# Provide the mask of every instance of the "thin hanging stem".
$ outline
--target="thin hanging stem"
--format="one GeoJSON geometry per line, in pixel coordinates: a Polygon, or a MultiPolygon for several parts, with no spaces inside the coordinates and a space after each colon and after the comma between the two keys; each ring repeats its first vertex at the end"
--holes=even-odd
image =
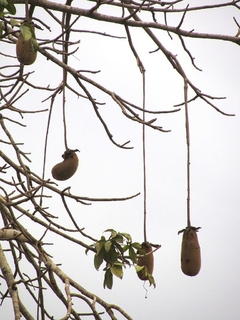
{"type": "Polygon", "coordinates": [[[188,105],[188,97],[187,99],[188,93],[188,85],[186,77],[184,80],[184,94],[185,114],[185,124],[186,134],[187,154],[187,226],[189,227],[191,226],[190,217],[190,135],[189,124],[188,105]]]}
{"type": "MultiPolygon", "coordinates": [[[[62,42],[63,52],[62,59],[63,63],[67,64],[68,62],[68,43],[70,35],[70,30],[68,30],[70,24],[71,14],[67,13],[63,13],[62,22],[62,42]]],[[[64,68],[63,71],[63,92],[62,97],[63,117],[64,135],[64,139],[65,149],[68,150],[67,137],[67,133],[66,112],[66,92],[67,76],[67,72],[64,68]]],[[[65,4],[71,6],[72,0],[67,0],[65,4]]]]}
{"type": "Polygon", "coordinates": [[[142,121],[143,121],[142,128],[142,147],[143,153],[142,151],[143,159],[143,210],[144,217],[143,221],[143,224],[144,242],[147,242],[147,225],[146,227],[147,221],[147,202],[146,197],[147,199],[146,174],[146,155],[145,144],[146,146],[145,137],[145,109],[146,111],[145,104],[145,69],[143,64],[133,44],[130,32],[128,26],[125,26],[125,28],[128,40],[129,45],[137,61],[137,64],[142,75],[143,94],[142,107],[143,112],[142,121]]]}
{"type": "MultiPolygon", "coordinates": [[[[47,149],[48,139],[50,124],[52,114],[53,104],[54,99],[52,99],[50,107],[48,119],[47,123],[47,127],[46,131],[44,147],[43,167],[42,172],[42,178],[44,181],[45,177],[45,172],[47,156],[47,149]]],[[[40,206],[42,206],[43,202],[43,195],[44,187],[42,187],[40,201],[40,206]]]]}
{"type": "Polygon", "coordinates": [[[146,152],[145,125],[145,70],[142,71],[143,87],[143,116],[142,135],[142,140],[143,160],[143,185],[144,211],[144,222],[143,226],[144,230],[144,242],[148,241],[147,240],[147,196],[147,190],[146,183],[147,185],[146,176],[146,152]]]}
{"type": "MultiPolygon", "coordinates": [[[[65,86],[65,82],[63,85],[62,103],[63,118],[64,134],[64,139],[65,149],[68,150],[67,139],[67,131],[66,114],[66,97],[65,86]]],[[[64,69],[63,72],[64,74],[64,69]]]]}
{"type": "Polygon", "coordinates": [[[30,17],[29,16],[28,1],[29,0],[25,0],[25,19],[28,21],[30,17]]]}

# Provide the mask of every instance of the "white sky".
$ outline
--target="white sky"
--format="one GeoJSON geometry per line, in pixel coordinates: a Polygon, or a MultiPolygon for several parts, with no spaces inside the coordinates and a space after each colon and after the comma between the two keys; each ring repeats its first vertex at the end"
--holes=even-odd
{"type": "MultiPolygon", "coordinates": [[[[94,270],[92,253],[84,254],[84,248],[70,244],[49,232],[44,240],[55,244],[48,249],[56,263],[62,263],[62,270],[89,290],[100,296],[107,302],[118,304],[135,319],[198,320],[237,320],[240,316],[240,276],[239,234],[240,182],[240,132],[239,47],[231,43],[209,40],[186,39],[186,45],[195,58],[195,63],[203,72],[196,71],[180,46],[178,38],[173,35],[173,41],[162,32],[155,31],[165,46],[177,55],[190,79],[205,93],[215,96],[227,96],[225,100],[215,100],[215,104],[225,112],[234,113],[235,117],[224,116],[199,100],[189,105],[191,142],[191,219],[193,226],[202,227],[198,235],[202,254],[202,269],[196,277],[187,277],[180,270],[181,236],[176,233],[186,226],[186,150],[184,120],[184,110],[174,114],[160,115],[157,122],[172,133],[162,133],[146,128],[147,180],[148,241],[163,245],[155,254],[154,278],[157,284],[156,289],[149,288],[146,300],[143,284],[136,276],[134,268],[125,270],[123,280],[114,278],[113,290],[102,289],[104,272],[94,270]]],[[[85,232],[99,239],[105,229],[110,228],[131,234],[134,241],[143,242],[143,221],[141,125],[126,119],[119,108],[109,99],[94,89],[94,97],[107,105],[98,107],[115,139],[119,144],[131,139],[132,150],[122,150],[111,144],[89,103],[68,93],[67,99],[68,140],[70,148],[78,148],[80,164],[77,172],[70,180],[58,183],[61,190],[70,185],[73,194],[91,197],[126,197],[141,191],[140,197],[124,202],[94,203],[89,207],[67,201],[80,227],[85,227],[85,232]]],[[[141,76],[126,40],[120,40],[83,33],[76,33],[73,39],[81,41],[79,49],[69,61],[70,65],[79,70],[102,70],[97,74],[88,76],[125,98],[141,106],[142,91],[141,76]]],[[[142,31],[134,29],[132,34],[134,43],[146,69],[146,108],[153,110],[169,110],[183,100],[183,82],[160,52],[149,54],[156,47],[142,31]]],[[[9,129],[14,128],[14,139],[24,142],[24,150],[32,152],[31,170],[41,175],[47,113],[36,115],[26,115],[23,121],[28,126],[24,129],[8,124],[9,129]]],[[[237,33],[233,15],[240,23],[240,13],[235,8],[188,14],[183,29],[232,35],[237,33]]],[[[60,161],[64,149],[61,100],[60,94],[53,110],[48,151],[46,178],[50,178],[51,167],[60,161]]],[[[35,83],[57,85],[61,82],[61,73],[39,54],[35,64],[25,68],[35,72],[31,78],[35,83]]],[[[15,107],[31,110],[49,108],[49,102],[41,102],[48,94],[31,90],[15,107]]],[[[80,17],[77,27],[82,30],[91,29],[124,36],[124,28],[80,17]]],[[[60,196],[46,201],[60,222],[71,228],[71,224],[61,204],[60,196]]],[[[37,237],[41,237],[43,230],[26,220],[29,231],[37,237]]],[[[53,313],[57,320],[64,315],[64,308],[54,306],[53,313]]],[[[39,39],[54,38],[54,33],[36,31],[39,39]]],[[[0,309],[0,314],[9,317],[12,307],[3,305],[0,309]]],[[[181,16],[168,20],[176,25],[181,16]]],[[[78,301],[74,301],[74,307],[84,305],[78,301]]],[[[39,9],[39,17],[44,18],[44,11],[39,9]]],[[[27,305],[34,313],[35,307],[27,305]]],[[[48,300],[52,304],[51,293],[48,300]]],[[[110,319],[106,314],[102,319],[110,319]]]]}

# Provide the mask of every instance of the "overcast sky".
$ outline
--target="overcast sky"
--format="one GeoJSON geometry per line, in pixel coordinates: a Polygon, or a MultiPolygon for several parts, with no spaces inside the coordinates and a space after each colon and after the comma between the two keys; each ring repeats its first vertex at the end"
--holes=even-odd
{"type": "MultiPolygon", "coordinates": [[[[179,39],[173,35],[173,41],[164,32],[154,31],[165,46],[177,55],[191,81],[203,92],[215,96],[228,97],[223,100],[214,100],[215,104],[226,113],[236,114],[232,117],[224,116],[198,99],[189,105],[191,152],[191,221],[193,226],[202,228],[198,234],[202,257],[202,269],[196,277],[185,276],[181,271],[180,264],[181,236],[177,232],[186,227],[186,148],[184,110],[171,114],[158,116],[157,123],[172,132],[163,133],[147,128],[146,133],[147,187],[147,227],[148,241],[163,245],[155,254],[154,277],[157,285],[155,289],[145,284],[148,291],[147,300],[143,282],[137,278],[134,268],[124,270],[123,280],[114,278],[113,290],[102,289],[103,270],[95,271],[93,264],[93,253],[85,254],[83,248],[70,244],[49,232],[44,240],[55,244],[48,249],[56,263],[62,263],[62,270],[82,285],[108,302],[118,304],[136,320],[149,319],[183,320],[187,319],[204,320],[237,320],[240,316],[240,275],[239,233],[240,215],[240,133],[239,46],[222,41],[187,39],[186,44],[202,72],[197,71],[181,48],[179,39]]],[[[99,109],[116,141],[120,144],[130,140],[131,150],[120,149],[111,143],[88,101],[67,93],[68,144],[71,148],[80,150],[78,171],[70,180],[57,183],[60,189],[71,186],[71,193],[91,197],[125,197],[141,192],[140,196],[126,202],[93,203],[89,207],[69,201],[69,205],[79,226],[95,238],[100,238],[104,230],[110,228],[131,234],[134,241],[143,242],[143,190],[141,125],[126,118],[116,104],[97,90],[92,90],[98,102],[107,102],[99,109]]],[[[98,74],[85,74],[126,99],[140,106],[142,102],[142,78],[126,39],[116,39],[79,32],[74,34],[73,39],[80,40],[79,49],[68,61],[76,70],[102,70],[98,74]]],[[[161,52],[151,53],[156,47],[141,30],[133,29],[132,33],[133,41],[146,69],[146,108],[152,110],[170,110],[183,101],[183,81],[173,69],[161,52]]],[[[187,30],[231,35],[235,35],[237,31],[233,16],[240,22],[240,13],[235,9],[226,8],[212,12],[207,10],[202,13],[188,13],[182,27],[187,30]]],[[[24,151],[31,151],[31,169],[41,176],[47,113],[36,115],[26,115],[23,120],[27,128],[15,128],[15,140],[24,141],[24,151]]],[[[47,159],[46,178],[51,178],[51,168],[60,161],[64,148],[62,120],[61,95],[59,95],[54,106],[51,123],[47,159]]],[[[35,83],[57,85],[61,82],[61,73],[39,53],[36,63],[25,70],[36,72],[31,77],[35,83]]],[[[125,36],[124,27],[80,18],[76,28],[96,30],[119,36],[125,36]]],[[[42,103],[49,93],[31,90],[16,106],[28,110],[49,108],[49,101],[42,103]]],[[[71,228],[71,223],[58,197],[45,201],[55,215],[59,216],[59,222],[71,228]]],[[[43,231],[27,220],[25,226],[37,236],[41,237],[43,231]]],[[[54,29],[52,34],[46,31],[36,31],[39,39],[54,38],[54,29]]],[[[53,313],[57,320],[64,315],[64,309],[55,307],[53,313]]],[[[3,305],[0,309],[0,315],[8,316],[12,307],[3,305]]],[[[168,19],[175,25],[179,22],[180,17],[168,19]]],[[[38,10],[41,19],[45,16],[44,10],[38,10]]],[[[74,307],[81,306],[80,302],[74,300],[74,307]]],[[[102,319],[110,319],[106,314],[102,319]]],[[[124,319],[116,314],[118,320],[124,319]]],[[[30,309],[35,310],[34,304],[30,309]]]]}

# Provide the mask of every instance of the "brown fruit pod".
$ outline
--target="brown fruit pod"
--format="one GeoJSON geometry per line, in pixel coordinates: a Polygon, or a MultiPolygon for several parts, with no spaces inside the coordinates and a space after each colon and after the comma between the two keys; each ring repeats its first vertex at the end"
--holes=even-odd
{"type": "Polygon", "coordinates": [[[199,272],[201,268],[201,252],[198,240],[197,232],[199,228],[193,227],[188,227],[178,233],[183,232],[182,240],[181,257],[181,267],[182,271],[185,275],[192,276],[196,276],[199,272]]]}
{"type": "Polygon", "coordinates": [[[72,177],[76,171],[77,170],[79,161],[77,156],[76,152],[80,150],[77,149],[73,150],[67,149],[62,156],[64,160],[53,167],[51,172],[54,179],[61,181],[66,180],[72,177]]]}
{"type": "Polygon", "coordinates": [[[18,38],[16,46],[16,50],[17,58],[20,63],[24,65],[30,65],[34,63],[36,59],[37,55],[37,52],[35,52],[32,46],[31,39],[26,41],[24,39],[22,35],[20,34],[19,38],[18,38]]]}
{"type": "MultiPolygon", "coordinates": [[[[150,243],[148,242],[143,242],[142,244],[142,248],[146,254],[147,255],[141,256],[139,257],[137,263],[138,266],[144,266],[144,268],[137,272],[138,277],[142,280],[149,280],[149,276],[147,275],[152,275],[154,266],[154,257],[152,251],[152,247],[150,243]]],[[[141,255],[145,254],[141,252],[141,255]]]]}
{"type": "Polygon", "coordinates": [[[25,30],[27,29],[30,34],[30,39],[27,38],[27,41],[24,37],[22,33],[22,29],[21,31],[16,44],[16,52],[17,58],[20,63],[24,65],[30,65],[34,63],[36,59],[37,55],[37,48],[36,50],[37,44],[34,29],[34,24],[30,22],[24,22],[22,25],[25,30]]]}

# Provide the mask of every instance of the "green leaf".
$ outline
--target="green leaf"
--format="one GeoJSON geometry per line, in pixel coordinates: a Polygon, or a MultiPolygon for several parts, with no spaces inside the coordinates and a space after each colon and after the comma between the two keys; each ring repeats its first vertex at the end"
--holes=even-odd
{"type": "Polygon", "coordinates": [[[139,255],[146,256],[146,252],[142,247],[140,248],[139,248],[137,252],[138,252],[139,255]]]}
{"type": "Polygon", "coordinates": [[[120,234],[128,240],[128,241],[132,242],[132,238],[130,234],[126,233],[122,233],[120,234]]]}
{"type": "Polygon", "coordinates": [[[30,39],[32,47],[35,53],[36,51],[37,53],[39,46],[39,45],[37,41],[35,40],[37,39],[31,38],[31,41],[30,39]]]}
{"type": "Polygon", "coordinates": [[[123,260],[124,266],[125,268],[125,265],[131,266],[133,264],[129,262],[131,261],[127,261],[129,260],[124,258],[123,260]]]}
{"type": "Polygon", "coordinates": [[[110,252],[109,251],[112,245],[112,242],[108,240],[108,241],[105,242],[104,247],[106,251],[106,252],[110,252]]]}
{"type": "Polygon", "coordinates": [[[123,250],[122,246],[118,243],[114,241],[113,240],[112,244],[121,254],[122,255],[123,254],[123,250]]]}
{"type": "Polygon", "coordinates": [[[3,29],[3,24],[4,23],[0,22],[0,37],[2,37],[3,29]]]}
{"type": "Polygon", "coordinates": [[[104,255],[104,259],[111,264],[113,264],[117,261],[118,255],[118,254],[113,246],[111,246],[110,250],[104,255]]]}
{"type": "Polygon", "coordinates": [[[100,250],[104,247],[104,246],[106,242],[104,237],[104,240],[97,241],[95,244],[95,246],[97,253],[98,254],[100,250]]]}
{"type": "Polygon", "coordinates": [[[104,231],[107,232],[111,232],[111,236],[110,234],[109,239],[111,239],[120,242],[118,241],[122,242],[123,240],[122,236],[117,232],[113,229],[108,229],[104,231]]]}
{"type": "Polygon", "coordinates": [[[111,229],[107,229],[103,231],[105,232],[111,232],[115,231],[116,232],[115,230],[110,228],[111,229]]]}
{"type": "Polygon", "coordinates": [[[112,273],[113,274],[117,277],[121,279],[122,279],[123,275],[123,270],[121,265],[114,264],[110,269],[112,273]]]}
{"type": "Polygon", "coordinates": [[[123,253],[127,251],[129,249],[129,245],[127,244],[123,246],[122,249],[123,253]]]}
{"type": "Polygon", "coordinates": [[[0,6],[1,6],[5,8],[7,7],[8,3],[8,1],[6,0],[0,0],[0,6]]]}
{"type": "Polygon", "coordinates": [[[148,274],[148,279],[151,287],[151,285],[153,285],[155,289],[156,285],[154,278],[151,274],[148,274]]]}
{"type": "Polygon", "coordinates": [[[109,238],[113,237],[118,233],[113,229],[107,229],[103,232],[111,232],[111,234],[109,238]]]}
{"type": "Polygon", "coordinates": [[[118,233],[119,234],[116,234],[113,238],[112,236],[112,240],[113,240],[119,243],[123,243],[124,239],[122,235],[118,233]]]}
{"type": "Polygon", "coordinates": [[[145,266],[141,266],[137,265],[135,266],[136,272],[141,272],[142,276],[145,277],[147,276],[148,280],[150,284],[150,286],[153,285],[155,289],[156,285],[154,278],[151,274],[147,272],[147,267],[145,266]]]}
{"type": "Polygon", "coordinates": [[[15,15],[16,13],[16,8],[12,1],[10,0],[8,0],[8,4],[7,4],[6,8],[10,14],[15,15]]]}
{"type": "Polygon", "coordinates": [[[141,267],[143,268],[140,269],[140,275],[144,278],[146,278],[147,276],[147,279],[150,274],[148,274],[148,270],[146,266],[145,265],[141,267]]]}
{"type": "Polygon", "coordinates": [[[20,27],[21,32],[25,41],[30,40],[32,37],[32,33],[30,29],[26,24],[22,24],[20,27]]]}
{"type": "Polygon", "coordinates": [[[19,24],[19,21],[15,19],[11,18],[10,21],[11,27],[13,27],[19,24]]]}
{"type": "Polygon", "coordinates": [[[141,266],[137,265],[135,266],[136,272],[142,271],[141,270],[146,266],[141,266]]]}
{"type": "Polygon", "coordinates": [[[141,249],[142,249],[142,247],[140,243],[136,242],[135,242],[131,244],[132,247],[138,250],[141,249]]]}
{"type": "Polygon", "coordinates": [[[103,262],[103,255],[101,251],[100,253],[96,254],[95,253],[94,260],[94,266],[97,271],[103,262]]]}
{"type": "Polygon", "coordinates": [[[113,283],[113,275],[110,269],[107,269],[107,271],[105,273],[103,286],[104,288],[107,287],[108,289],[112,289],[113,283]]]}
{"type": "Polygon", "coordinates": [[[130,259],[131,259],[133,263],[136,263],[137,261],[137,255],[133,248],[130,246],[129,247],[129,251],[128,249],[130,259]]]}

